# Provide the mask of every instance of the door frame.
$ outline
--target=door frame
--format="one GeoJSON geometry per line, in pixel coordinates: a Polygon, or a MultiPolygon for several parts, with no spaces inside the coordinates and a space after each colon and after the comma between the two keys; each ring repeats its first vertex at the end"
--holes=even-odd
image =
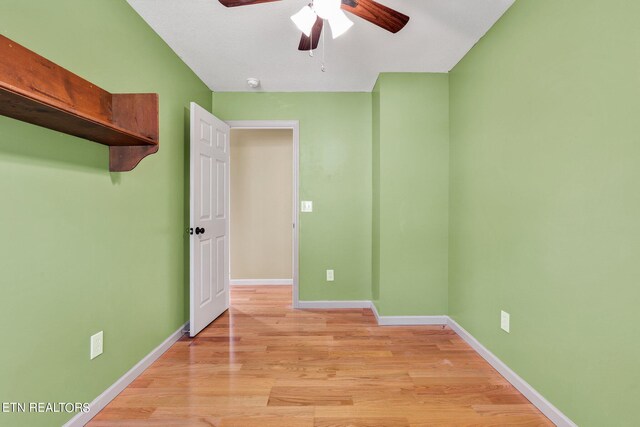
{"type": "MultiPolygon", "coordinates": [[[[292,291],[292,304],[293,308],[299,308],[299,208],[299,121],[295,120],[288,121],[268,120],[247,120],[233,121],[226,121],[232,131],[233,129],[254,130],[285,129],[292,129],[293,137],[293,226],[293,245],[292,250],[293,254],[292,291]]],[[[230,267],[231,257],[230,255],[228,268],[230,278],[230,267]]],[[[230,162],[230,168],[234,167],[230,162]]]]}

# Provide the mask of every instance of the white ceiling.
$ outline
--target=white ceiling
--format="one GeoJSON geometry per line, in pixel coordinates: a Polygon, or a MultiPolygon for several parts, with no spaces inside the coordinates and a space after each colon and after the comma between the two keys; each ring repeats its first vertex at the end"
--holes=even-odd
{"type": "Polygon", "coordinates": [[[322,41],[313,58],[307,53],[296,50],[301,35],[289,18],[310,0],[284,0],[277,2],[231,8],[224,7],[216,0],[127,0],[131,5],[201,79],[214,91],[256,91],[246,86],[247,77],[258,77],[261,81],[260,91],[371,91],[380,72],[449,72],[512,4],[515,0],[381,0],[377,1],[412,17],[406,27],[395,35],[353,15],[348,15],[356,24],[344,35],[334,41],[327,30],[325,56],[326,72],[321,71],[322,41]]]}

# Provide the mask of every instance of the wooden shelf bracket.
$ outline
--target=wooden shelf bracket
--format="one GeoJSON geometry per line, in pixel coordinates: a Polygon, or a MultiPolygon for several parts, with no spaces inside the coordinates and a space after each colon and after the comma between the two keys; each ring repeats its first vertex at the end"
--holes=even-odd
{"type": "Polygon", "coordinates": [[[116,172],[131,171],[145,157],[159,150],[159,100],[157,94],[112,94],[89,82],[5,37],[0,34],[0,114],[109,146],[109,170],[116,172]]]}

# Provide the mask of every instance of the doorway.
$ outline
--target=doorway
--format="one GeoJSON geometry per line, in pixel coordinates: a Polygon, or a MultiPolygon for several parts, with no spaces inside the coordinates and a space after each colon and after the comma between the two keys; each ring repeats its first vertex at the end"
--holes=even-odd
{"type": "Polygon", "coordinates": [[[230,145],[230,285],[292,285],[292,304],[295,309],[298,303],[298,123],[277,121],[228,122],[231,128],[230,145]]]}

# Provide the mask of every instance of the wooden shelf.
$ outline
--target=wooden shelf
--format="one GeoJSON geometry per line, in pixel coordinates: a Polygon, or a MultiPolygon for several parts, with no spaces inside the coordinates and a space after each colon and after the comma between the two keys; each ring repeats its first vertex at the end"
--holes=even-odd
{"type": "Polygon", "coordinates": [[[110,171],[131,171],[143,158],[158,151],[159,139],[158,94],[112,94],[89,82],[5,37],[0,34],[0,114],[20,120],[93,141],[109,146],[110,156],[110,171]]]}

